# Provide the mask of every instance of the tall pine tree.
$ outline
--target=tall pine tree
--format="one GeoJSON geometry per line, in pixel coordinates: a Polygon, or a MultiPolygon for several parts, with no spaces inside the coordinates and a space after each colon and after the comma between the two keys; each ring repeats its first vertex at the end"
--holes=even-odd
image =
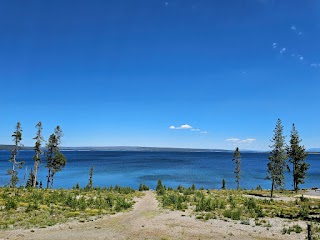
{"type": "Polygon", "coordinates": [[[61,138],[63,136],[61,128],[57,126],[54,131],[54,134],[51,134],[47,143],[47,147],[46,158],[47,161],[46,168],[48,168],[47,183],[47,188],[52,188],[55,174],[60,171],[65,167],[66,163],[66,157],[60,152],[60,148],[61,138]]]}
{"type": "Polygon", "coordinates": [[[41,149],[41,145],[44,139],[43,140],[42,133],[42,124],[40,121],[35,127],[37,128],[37,132],[35,137],[32,139],[36,140],[36,142],[34,148],[35,154],[33,158],[34,162],[34,167],[33,176],[35,176],[31,179],[33,180],[32,185],[34,187],[36,187],[37,183],[37,178],[39,165],[41,162],[41,156],[43,153],[41,149]]]}
{"type": "Polygon", "coordinates": [[[22,145],[21,143],[22,137],[22,130],[20,122],[17,122],[15,130],[13,134],[12,135],[14,144],[14,148],[11,151],[11,155],[9,161],[10,162],[12,162],[12,168],[8,170],[8,174],[11,175],[9,186],[13,188],[17,186],[16,185],[19,181],[17,169],[20,169],[24,163],[23,161],[18,161],[18,154],[20,149],[22,145]]]}
{"type": "Polygon", "coordinates": [[[296,192],[299,190],[299,184],[303,184],[304,183],[304,179],[306,176],[307,170],[308,170],[310,166],[309,164],[305,162],[307,155],[305,147],[300,145],[301,140],[297,131],[294,124],[292,126],[290,145],[287,149],[287,153],[289,158],[289,162],[292,163],[293,186],[293,187],[296,192]]]}
{"type": "Polygon", "coordinates": [[[46,168],[48,168],[47,181],[47,188],[49,188],[51,180],[51,176],[52,174],[54,157],[57,151],[57,141],[56,136],[55,134],[51,134],[49,137],[46,147],[47,147],[46,156],[46,168]]]}
{"type": "Polygon", "coordinates": [[[285,183],[284,178],[284,172],[287,167],[286,161],[288,157],[287,156],[286,151],[285,136],[283,136],[283,128],[282,123],[280,119],[278,119],[274,131],[274,135],[271,141],[272,141],[273,144],[269,147],[273,149],[272,150],[269,157],[269,162],[267,165],[267,175],[266,179],[272,180],[271,181],[272,185],[271,186],[271,197],[273,197],[273,193],[274,189],[281,188],[283,187],[285,183]]]}
{"type": "Polygon", "coordinates": [[[86,189],[92,189],[93,185],[93,175],[94,167],[92,166],[89,173],[89,177],[88,184],[87,183],[86,189]]]}
{"type": "Polygon", "coordinates": [[[241,175],[240,177],[241,171],[240,167],[241,161],[241,157],[240,152],[238,147],[237,147],[234,153],[233,157],[233,161],[234,161],[236,165],[235,170],[236,180],[235,180],[237,184],[237,189],[240,189],[240,183],[241,175]]]}

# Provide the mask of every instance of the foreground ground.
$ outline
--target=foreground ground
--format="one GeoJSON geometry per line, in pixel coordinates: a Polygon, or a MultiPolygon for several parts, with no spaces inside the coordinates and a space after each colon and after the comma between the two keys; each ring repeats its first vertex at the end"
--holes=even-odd
{"type": "MultiPolygon", "coordinates": [[[[248,224],[243,224],[239,221],[227,220],[210,219],[206,221],[197,219],[187,211],[172,211],[168,209],[159,208],[159,204],[153,191],[147,191],[143,197],[137,199],[132,211],[118,213],[114,215],[108,215],[94,221],[84,222],[75,221],[61,224],[45,228],[38,228],[23,230],[0,230],[0,239],[74,239],[305,239],[306,234],[305,230],[301,233],[282,234],[282,230],[284,226],[291,226],[294,224],[288,220],[277,218],[267,219],[268,226],[256,226],[253,221],[248,224]]],[[[303,229],[307,228],[305,222],[297,222],[303,229]]]]}

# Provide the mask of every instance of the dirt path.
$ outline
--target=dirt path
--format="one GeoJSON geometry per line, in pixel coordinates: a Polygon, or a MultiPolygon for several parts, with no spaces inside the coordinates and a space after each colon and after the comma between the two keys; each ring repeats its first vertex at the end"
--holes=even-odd
{"type": "MultiPolygon", "coordinates": [[[[0,231],[0,240],[5,239],[28,239],[32,240],[41,239],[63,239],[67,240],[74,239],[84,240],[101,239],[161,239],[287,239],[289,235],[282,235],[280,225],[275,219],[270,219],[272,226],[269,231],[265,227],[248,225],[220,220],[211,220],[207,221],[197,220],[186,213],[178,211],[160,210],[154,192],[148,191],[143,198],[137,199],[132,211],[124,213],[119,213],[111,216],[107,216],[95,221],[82,223],[77,222],[73,222],[42,229],[34,229],[34,233],[30,230],[16,230],[0,231]]],[[[303,239],[305,234],[291,234],[289,239],[303,239]]]]}

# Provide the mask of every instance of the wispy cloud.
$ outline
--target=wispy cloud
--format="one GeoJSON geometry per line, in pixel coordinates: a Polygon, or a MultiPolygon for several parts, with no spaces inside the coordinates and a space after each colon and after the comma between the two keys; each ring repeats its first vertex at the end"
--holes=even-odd
{"type": "Polygon", "coordinates": [[[192,128],[191,131],[193,131],[200,132],[201,130],[197,128],[192,128]]]}
{"type": "Polygon", "coordinates": [[[320,68],[320,63],[314,63],[310,64],[311,67],[314,68],[320,68]]]}
{"type": "MultiPolygon", "coordinates": [[[[272,43],[272,48],[277,52],[285,57],[289,57],[295,60],[297,63],[302,64],[311,68],[320,68],[320,63],[310,63],[310,59],[306,58],[302,53],[295,51],[295,47],[293,46],[291,50],[291,48],[289,49],[285,46],[280,46],[282,45],[277,42],[276,41],[272,43]]],[[[299,35],[303,35],[303,33],[298,27],[293,24],[292,24],[290,28],[290,31],[294,32],[294,33],[299,35]]]]}
{"type": "Polygon", "coordinates": [[[189,130],[193,132],[198,132],[202,134],[207,134],[207,131],[204,131],[198,128],[194,128],[190,125],[188,124],[184,124],[180,126],[175,127],[177,126],[171,125],[169,128],[169,129],[174,130],[189,130]]]}
{"type": "Polygon", "coordinates": [[[282,55],[286,50],[285,46],[284,48],[281,49],[280,52],[282,55]]]}
{"type": "Polygon", "coordinates": [[[303,33],[297,29],[298,28],[294,25],[291,26],[291,31],[292,31],[298,35],[302,35],[303,33]]]}
{"type": "Polygon", "coordinates": [[[234,144],[232,145],[242,144],[246,144],[248,145],[256,141],[256,139],[252,138],[241,139],[237,138],[229,138],[224,141],[234,144]]]}

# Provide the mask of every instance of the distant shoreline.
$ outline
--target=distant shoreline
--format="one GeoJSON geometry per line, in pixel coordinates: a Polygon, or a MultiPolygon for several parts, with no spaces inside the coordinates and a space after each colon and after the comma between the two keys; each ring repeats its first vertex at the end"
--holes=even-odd
{"type": "MultiPolygon", "coordinates": [[[[105,147],[61,147],[62,152],[63,151],[133,151],[137,152],[141,151],[148,152],[232,152],[235,150],[221,149],[210,149],[188,148],[183,148],[161,147],[151,147],[129,146],[107,146],[105,147]]],[[[14,145],[0,145],[0,150],[9,150],[13,149],[14,145]]],[[[242,152],[262,153],[266,153],[269,151],[247,150],[242,150],[242,152]]],[[[33,147],[27,146],[23,147],[21,147],[21,150],[33,150],[33,147]]]]}

